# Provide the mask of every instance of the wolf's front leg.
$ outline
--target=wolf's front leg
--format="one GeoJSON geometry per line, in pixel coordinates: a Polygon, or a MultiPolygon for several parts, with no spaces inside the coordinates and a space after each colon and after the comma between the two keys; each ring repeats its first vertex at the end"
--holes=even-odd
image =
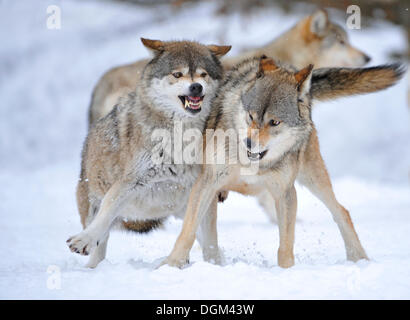
{"type": "Polygon", "coordinates": [[[108,242],[109,234],[107,234],[103,240],[92,250],[90,254],[88,263],[86,265],[87,268],[96,268],[99,263],[105,259],[107,246],[108,242]]]}
{"type": "Polygon", "coordinates": [[[278,265],[283,268],[288,268],[294,265],[294,257],[293,250],[294,244],[295,226],[297,206],[296,191],[294,186],[292,186],[282,194],[276,194],[274,195],[276,202],[276,209],[278,221],[280,242],[278,252],[278,265]]]}
{"type": "Polygon", "coordinates": [[[68,239],[67,243],[71,251],[83,255],[87,255],[99,245],[105,245],[105,241],[108,236],[109,230],[113,221],[114,221],[122,204],[125,203],[132,193],[132,187],[121,182],[115,182],[105,195],[103,199],[99,210],[92,222],[80,233],[68,239]]]}
{"type": "Polygon", "coordinates": [[[194,185],[191,191],[181,233],[178,237],[173,249],[171,253],[163,263],[181,268],[189,262],[189,254],[195,239],[195,235],[203,217],[207,212],[210,205],[216,198],[216,194],[219,189],[216,177],[212,169],[207,172],[201,174],[194,185]]]}
{"type": "Polygon", "coordinates": [[[203,217],[198,230],[196,237],[200,244],[202,249],[203,254],[203,258],[205,261],[220,265],[222,263],[222,259],[218,245],[217,228],[217,211],[218,197],[215,197],[208,209],[207,213],[203,217]]]}

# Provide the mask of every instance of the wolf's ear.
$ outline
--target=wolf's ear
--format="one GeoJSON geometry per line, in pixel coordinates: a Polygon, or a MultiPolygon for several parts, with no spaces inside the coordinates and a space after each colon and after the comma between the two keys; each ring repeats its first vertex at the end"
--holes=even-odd
{"type": "Polygon", "coordinates": [[[308,66],[295,73],[294,76],[297,86],[298,90],[302,96],[308,93],[309,93],[310,89],[311,81],[313,66],[314,65],[310,64],[308,66]]]}
{"type": "Polygon", "coordinates": [[[207,47],[215,56],[220,57],[224,56],[225,54],[229,52],[232,46],[226,46],[212,45],[208,45],[207,47]]]}
{"type": "Polygon", "coordinates": [[[311,15],[310,24],[310,29],[311,33],[315,34],[320,37],[324,35],[327,26],[329,21],[328,18],[328,13],[324,9],[320,9],[311,15]]]}
{"type": "Polygon", "coordinates": [[[257,77],[261,77],[265,72],[273,71],[279,68],[276,64],[274,60],[271,58],[269,58],[264,55],[262,55],[260,59],[259,68],[257,75],[257,77]]]}
{"type": "Polygon", "coordinates": [[[154,53],[159,52],[164,50],[164,42],[163,42],[159,40],[153,40],[142,38],[141,37],[141,42],[142,42],[144,46],[154,53]]]}

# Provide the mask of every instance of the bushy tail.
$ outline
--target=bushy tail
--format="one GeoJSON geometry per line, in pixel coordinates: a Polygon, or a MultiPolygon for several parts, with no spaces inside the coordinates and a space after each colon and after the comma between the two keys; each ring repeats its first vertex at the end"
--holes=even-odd
{"type": "Polygon", "coordinates": [[[139,233],[147,233],[162,226],[165,219],[163,218],[164,219],[134,220],[122,221],[123,228],[129,231],[133,231],[139,233]]]}
{"type": "Polygon", "coordinates": [[[392,64],[365,68],[322,68],[314,70],[312,75],[310,91],[313,99],[321,101],[330,100],[348,96],[374,92],[385,89],[395,84],[402,77],[405,72],[405,68],[402,64],[396,63],[392,64]]]}

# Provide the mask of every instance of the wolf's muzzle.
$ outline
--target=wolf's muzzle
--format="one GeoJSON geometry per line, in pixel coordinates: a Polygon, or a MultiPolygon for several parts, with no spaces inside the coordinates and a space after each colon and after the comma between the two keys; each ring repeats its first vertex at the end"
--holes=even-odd
{"type": "Polygon", "coordinates": [[[203,90],[203,86],[201,84],[197,83],[192,83],[189,88],[190,94],[192,96],[200,96],[203,90]]]}
{"type": "Polygon", "coordinates": [[[193,114],[199,113],[201,110],[201,105],[204,98],[204,96],[179,96],[179,98],[181,101],[185,110],[193,114]]]}
{"type": "Polygon", "coordinates": [[[254,147],[254,143],[251,138],[246,137],[243,141],[247,148],[247,154],[248,158],[252,161],[257,161],[262,159],[266,154],[268,150],[267,150],[260,152],[252,153],[250,150],[254,147]]]}

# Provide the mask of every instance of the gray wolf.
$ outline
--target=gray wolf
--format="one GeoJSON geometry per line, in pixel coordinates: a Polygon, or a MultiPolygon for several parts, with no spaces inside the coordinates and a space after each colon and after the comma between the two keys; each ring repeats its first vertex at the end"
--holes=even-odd
{"type": "MultiPolygon", "coordinates": [[[[173,132],[175,120],[181,122],[185,129],[194,129],[202,132],[211,109],[210,103],[223,76],[223,69],[219,59],[230,50],[230,46],[205,45],[187,41],[165,42],[157,40],[142,39],[143,44],[153,52],[154,58],[145,66],[136,90],[123,99],[102,119],[97,122],[90,130],[83,147],[80,179],[77,188],[77,203],[84,230],[66,241],[71,251],[84,255],[91,255],[87,267],[96,267],[105,256],[108,238],[112,227],[131,229],[138,232],[145,232],[160,225],[162,220],[170,215],[182,217],[185,212],[190,189],[200,172],[201,166],[197,164],[177,164],[173,161],[156,162],[152,158],[152,151],[157,144],[152,139],[152,132],[159,128],[173,132]]],[[[209,220],[205,219],[198,237],[204,252],[204,258],[218,260],[218,253],[216,229],[216,218],[209,214],[209,220]]],[[[159,150],[160,156],[168,156],[173,160],[174,155],[159,150]]]]}
{"type": "Polygon", "coordinates": [[[198,225],[209,213],[215,200],[215,195],[221,190],[232,190],[247,195],[257,195],[264,191],[268,191],[277,212],[279,233],[278,266],[286,268],[294,265],[293,249],[296,213],[296,191],[294,185],[296,179],[304,185],[328,207],[339,229],[345,244],[347,260],[355,261],[368,258],[360,242],[348,211],[337,201],[319,149],[318,137],[311,117],[312,101],[334,99],[345,96],[377,91],[390,86],[400,79],[404,71],[400,65],[394,65],[360,69],[338,68],[328,68],[312,70],[314,66],[310,65],[298,71],[290,67],[284,66],[269,58],[263,57],[246,60],[235,67],[227,74],[214,99],[211,114],[207,123],[207,129],[215,133],[205,136],[206,154],[211,154],[211,159],[204,162],[202,171],[191,191],[182,230],[171,253],[164,263],[173,266],[181,267],[187,263],[198,225]],[[236,132],[236,139],[219,139],[215,134],[219,130],[236,132]],[[254,163],[258,163],[258,171],[252,174],[244,174],[243,169],[254,163]],[[225,151],[225,162],[217,162],[217,149],[225,151]],[[233,157],[249,160],[246,162],[235,162],[233,157]]]}

